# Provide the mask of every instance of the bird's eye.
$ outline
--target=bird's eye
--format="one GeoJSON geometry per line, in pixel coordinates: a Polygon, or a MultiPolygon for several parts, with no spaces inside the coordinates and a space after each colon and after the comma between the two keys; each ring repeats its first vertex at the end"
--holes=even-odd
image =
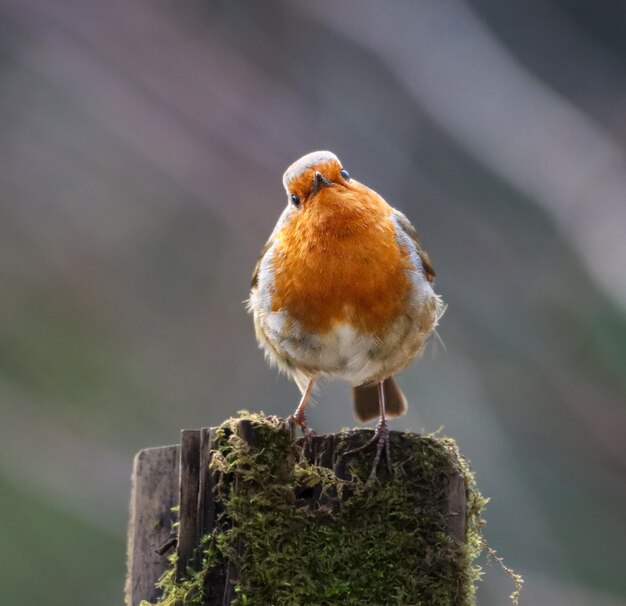
{"type": "Polygon", "coordinates": [[[340,173],[343,178],[347,180],[350,180],[350,176],[347,170],[343,169],[341,169],[340,173]]]}
{"type": "Polygon", "coordinates": [[[295,194],[292,194],[290,197],[292,203],[295,207],[299,207],[301,202],[299,196],[295,194]]]}

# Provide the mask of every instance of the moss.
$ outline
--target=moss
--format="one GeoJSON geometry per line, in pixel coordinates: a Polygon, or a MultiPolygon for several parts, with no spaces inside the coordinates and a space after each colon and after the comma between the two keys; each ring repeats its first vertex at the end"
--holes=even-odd
{"type": "Polygon", "coordinates": [[[210,602],[212,582],[223,577],[227,560],[238,570],[236,596],[231,606],[382,605],[465,606],[474,604],[475,585],[481,573],[474,560],[484,546],[479,527],[480,513],[485,502],[475,487],[471,471],[451,438],[392,433],[393,470],[380,469],[376,481],[367,484],[373,454],[371,449],[354,456],[349,480],[338,479],[331,470],[301,460],[301,448],[293,442],[290,430],[278,418],[246,414],[256,427],[254,448],[234,433],[240,418],[228,420],[219,430],[222,436],[220,449],[210,464],[223,477],[215,496],[223,511],[214,534],[203,538],[201,570],[191,572],[186,580],[176,585],[172,568],[159,582],[164,592],[161,606],[200,606],[210,602]],[[448,536],[444,512],[450,476],[460,472],[465,480],[468,500],[466,544],[461,544],[448,536]]]}

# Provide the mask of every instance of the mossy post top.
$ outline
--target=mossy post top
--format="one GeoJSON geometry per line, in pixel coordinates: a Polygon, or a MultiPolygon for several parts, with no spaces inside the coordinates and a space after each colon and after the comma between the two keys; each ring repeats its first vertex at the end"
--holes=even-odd
{"type": "Polygon", "coordinates": [[[185,523],[193,545],[179,543],[177,555],[160,580],[161,605],[242,605],[295,604],[303,605],[424,604],[431,606],[473,605],[474,587],[480,571],[473,562],[482,545],[477,526],[483,499],[476,490],[468,467],[451,438],[392,432],[393,470],[382,469],[374,482],[367,483],[371,462],[370,451],[348,458],[341,455],[371,437],[370,429],[294,441],[292,428],[279,418],[245,413],[214,429],[190,430],[185,434],[189,452],[181,451],[181,533],[185,523]],[[196,469],[197,482],[189,479],[196,469]]]}

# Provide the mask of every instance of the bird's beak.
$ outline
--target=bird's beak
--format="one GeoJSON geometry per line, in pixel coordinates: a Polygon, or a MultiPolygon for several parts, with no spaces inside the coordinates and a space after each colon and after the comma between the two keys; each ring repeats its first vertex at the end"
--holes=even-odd
{"type": "Polygon", "coordinates": [[[333,184],[329,180],[324,177],[321,172],[317,171],[314,176],[313,180],[312,191],[313,194],[317,193],[322,187],[329,187],[333,184]]]}

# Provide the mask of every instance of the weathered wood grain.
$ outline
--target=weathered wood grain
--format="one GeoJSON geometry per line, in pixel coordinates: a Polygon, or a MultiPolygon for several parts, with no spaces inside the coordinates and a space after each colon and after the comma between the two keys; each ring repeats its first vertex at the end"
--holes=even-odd
{"type": "Polygon", "coordinates": [[[178,536],[178,558],[176,564],[176,574],[177,580],[181,580],[185,575],[188,566],[191,562],[197,545],[198,496],[200,477],[200,446],[201,430],[182,430],[181,435],[180,472],[179,501],[180,505],[179,516],[180,521],[178,536]]]}
{"type": "Polygon", "coordinates": [[[196,541],[199,542],[204,535],[208,534],[212,531],[215,517],[215,501],[212,494],[214,486],[215,474],[210,471],[210,463],[213,449],[217,448],[216,439],[216,428],[202,428],[200,436],[200,455],[199,484],[197,507],[197,512],[196,541]]]}
{"type": "Polygon", "coordinates": [[[176,445],[142,450],[135,456],[133,468],[128,541],[128,572],[125,591],[125,602],[127,606],[138,606],[142,599],[154,600],[159,596],[155,584],[167,567],[167,555],[158,555],[157,550],[170,536],[175,519],[171,508],[178,504],[180,447],[176,445]]]}

